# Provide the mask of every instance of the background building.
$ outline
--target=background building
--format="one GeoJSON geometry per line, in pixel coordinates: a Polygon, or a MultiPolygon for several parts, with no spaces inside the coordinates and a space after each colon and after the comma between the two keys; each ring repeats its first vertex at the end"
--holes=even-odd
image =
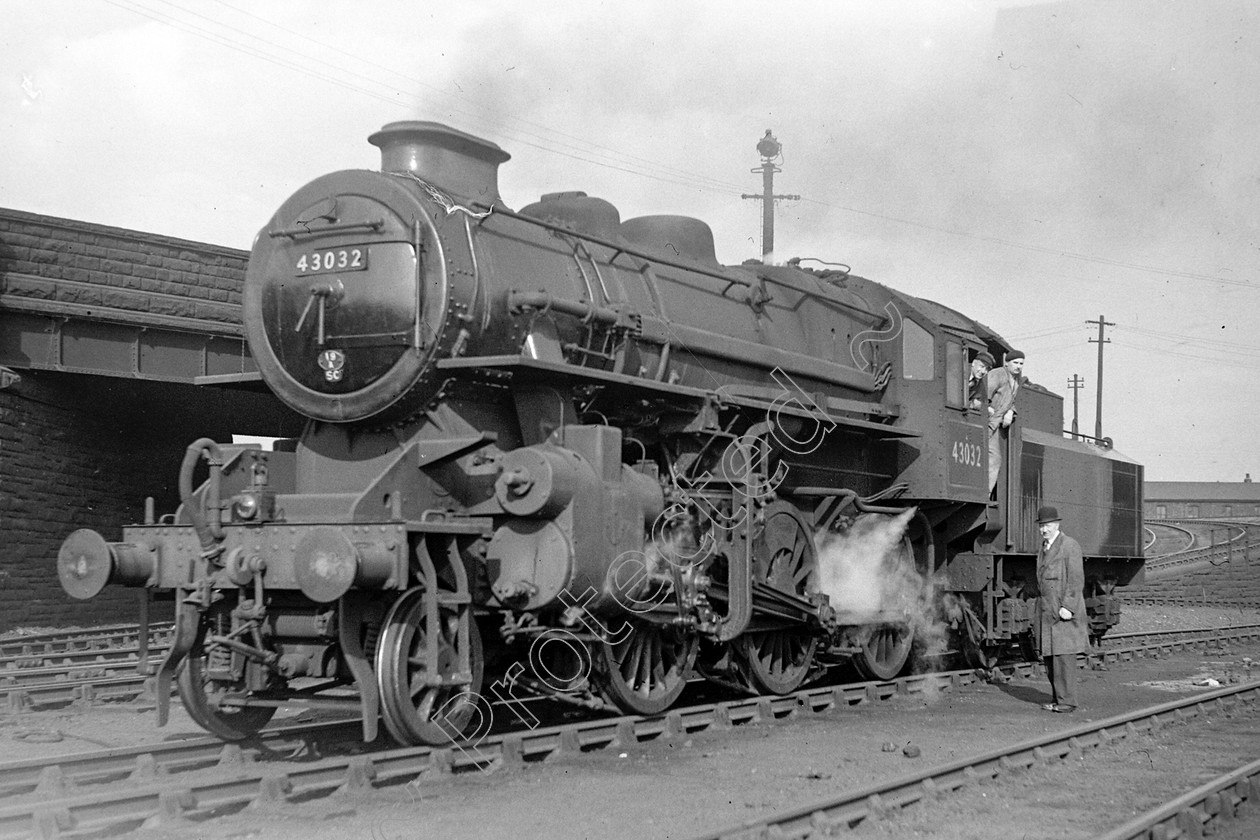
{"type": "Polygon", "coordinates": [[[1212,519],[1235,518],[1260,519],[1260,484],[1254,483],[1248,473],[1241,482],[1171,482],[1147,481],[1144,485],[1144,519],[1212,519]]]}

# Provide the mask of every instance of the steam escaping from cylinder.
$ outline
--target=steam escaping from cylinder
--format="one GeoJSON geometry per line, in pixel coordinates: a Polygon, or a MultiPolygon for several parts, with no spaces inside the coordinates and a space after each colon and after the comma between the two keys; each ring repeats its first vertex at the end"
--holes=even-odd
{"type": "Polygon", "coordinates": [[[863,514],[850,521],[847,527],[820,535],[817,541],[820,591],[827,595],[834,610],[857,622],[870,621],[887,612],[907,613],[920,600],[923,580],[916,570],[904,537],[917,508],[910,508],[898,515],[863,514]]]}
{"type": "Polygon", "coordinates": [[[949,587],[941,573],[931,579],[917,568],[905,534],[917,509],[912,508],[896,515],[862,514],[838,530],[820,535],[817,539],[820,590],[827,595],[841,622],[857,624],[896,617],[907,622],[913,630],[916,642],[914,654],[916,671],[929,664],[925,660],[946,653],[950,642],[950,630],[959,626],[963,618],[962,603],[947,591],[942,599],[934,596],[949,587]]]}
{"type": "MultiPolygon", "coordinates": [[[[622,608],[628,612],[645,614],[671,599],[674,588],[674,571],[686,574],[696,563],[697,553],[688,528],[665,531],[657,529],[641,550],[625,551],[613,561],[608,572],[608,588],[622,608]]],[[[577,618],[577,613],[567,610],[565,616],[566,623],[570,623],[577,618]]]]}

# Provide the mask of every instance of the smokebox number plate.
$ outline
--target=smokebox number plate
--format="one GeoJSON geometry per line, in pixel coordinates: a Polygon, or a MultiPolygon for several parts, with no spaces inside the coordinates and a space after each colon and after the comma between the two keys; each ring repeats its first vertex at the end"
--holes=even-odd
{"type": "Polygon", "coordinates": [[[295,267],[297,275],[305,275],[366,270],[368,266],[368,248],[364,246],[330,249],[321,249],[305,252],[298,257],[295,267]]]}

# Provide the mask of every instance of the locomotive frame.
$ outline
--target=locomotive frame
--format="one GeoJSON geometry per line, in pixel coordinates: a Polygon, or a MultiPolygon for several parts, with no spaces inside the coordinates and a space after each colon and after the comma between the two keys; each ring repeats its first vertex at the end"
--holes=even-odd
{"type": "Polygon", "coordinates": [[[481,727],[494,707],[522,713],[521,692],[594,708],[661,714],[696,676],[745,690],[787,694],[832,664],[849,663],[867,679],[889,679],[911,665],[918,609],[928,604],[954,631],[954,646],[985,667],[1028,638],[1036,507],[1055,502],[1085,548],[1091,630],[1098,637],[1119,619],[1114,587],[1141,576],[1141,467],[1099,443],[1063,439],[1061,397],[1026,385],[994,501],[988,495],[986,417],[966,403],[967,358],[1011,349],[1000,336],[969,317],[841,270],[716,262],[710,229],[698,220],[666,215],[622,221],[612,204],[580,193],[555,193],[514,213],[498,197],[497,167],[509,157],[494,144],[435,123],[389,124],[369,139],[382,148],[382,172],[332,172],[297,190],[257,237],[246,280],[242,315],[259,375],[209,378],[206,384],[267,388],[309,419],[304,434],[269,451],[197,439],[180,465],[180,509],[124,528],[121,542],[82,529],[68,536],[57,558],[62,585],[73,597],[90,598],[108,584],[139,586],[176,601],[174,642],[157,673],[160,724],[166,721],[172,682],[193,719],[223,739],[245,739],[290,703],[358,709],[366,741],[376,738],[379,720],[400,743],[441,743],[481,727]],[[830,536],[875,521],[892,536],[875,561],[880,574],[918,580],[916,598],[852,603],[823,581],[839,562],[821,549],[830,536]]]}

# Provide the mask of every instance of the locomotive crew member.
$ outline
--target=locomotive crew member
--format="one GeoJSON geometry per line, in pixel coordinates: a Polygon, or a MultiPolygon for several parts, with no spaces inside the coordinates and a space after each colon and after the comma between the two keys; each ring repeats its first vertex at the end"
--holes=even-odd
{"type": "Polygon", "coordinates": [[[986,351],[980,351],[971,362],[971,371],[968,389],[968,400],[970,408],[977,409],[987,404],[987,391],[985,381],[987,375],[994,365],[994,360],[992,355],[986,351]]]}
{"type": "Polygon", "coordinates": [[[1002,462],[1002,453],[1009,434],[1008,429],[1017,413],[1014,407],[1015,398],[1022,381],[1022,371],[1025,357],[1022,351],[1011,350],[1005,354],[1003,367],[990,370],[985,379],[985,386],[988,394],[989,458],[989,492],[993,494],[1002,462]]]}
{"type": "Polygon", "coordinates": [[[1083,593],[1084,583],[1082,552],[1078,542],[1060,531],[1060,517],[1055,507],[1044,506],[1039,509],[1037,521],[1042,540],[1036,563],[1038,590],[1034,627],[1052,690],[1052,702],[1042,706],[1044,710],[1062,713],[1074,712],[1077,706],[1077,654],[1088,650],[1087,618],[1083,593]]]}

